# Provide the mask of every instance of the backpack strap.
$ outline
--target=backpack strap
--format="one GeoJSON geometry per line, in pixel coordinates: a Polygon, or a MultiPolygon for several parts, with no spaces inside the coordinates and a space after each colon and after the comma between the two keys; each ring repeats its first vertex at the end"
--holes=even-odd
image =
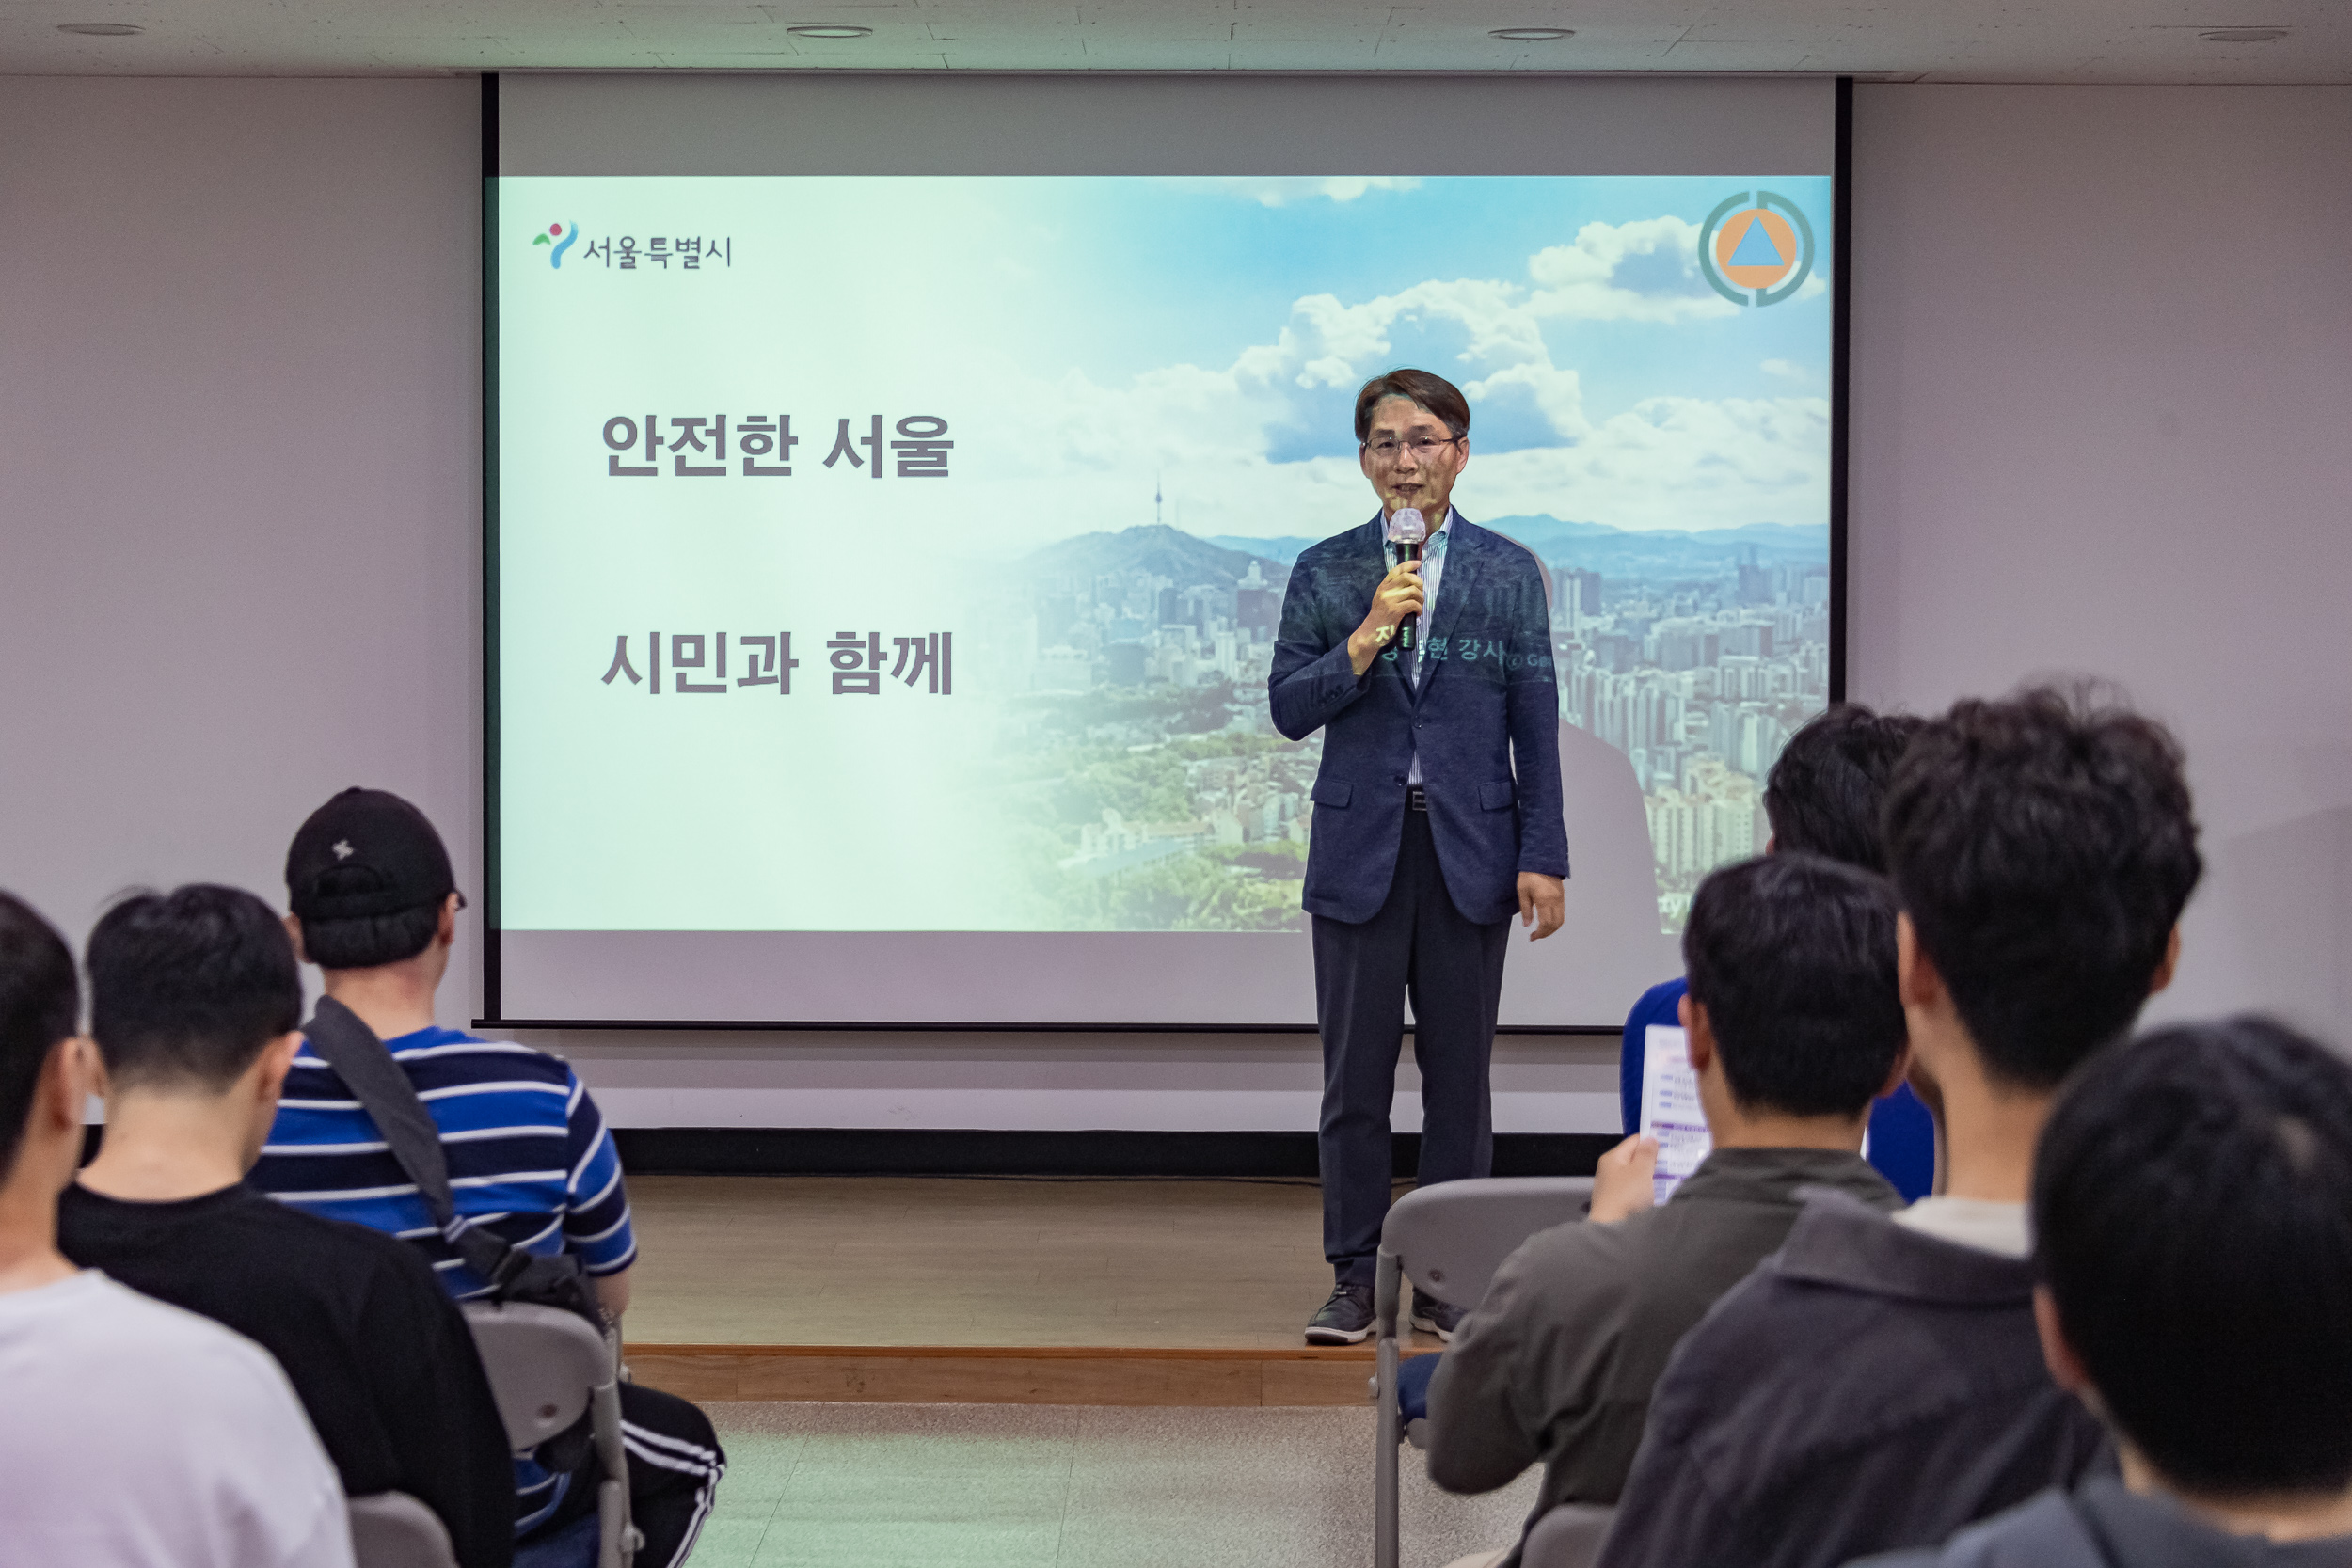
{"type": "Polygon", "coordinates": [[[409,1078],[367,1023],[332,997],[322,997],[304,1032],[310,1046],[336,1072],[384,1137],[391,1153],[421,1195],[440,1232],[469,1268],[502,1290],[532,1257],[457,1213],[437,1127],[409,1078]]]}

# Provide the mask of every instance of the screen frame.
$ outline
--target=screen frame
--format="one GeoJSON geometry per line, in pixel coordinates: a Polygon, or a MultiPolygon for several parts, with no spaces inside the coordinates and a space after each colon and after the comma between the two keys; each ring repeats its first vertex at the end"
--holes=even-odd
{"type": "MultiPolygon", "coordinates": [[[[1312,1023],[808,1020],[521,1019],[502,1017],[500,808],[499,297],[500,72],[485,71],[480,78],[482,228],[483,739],[482,996],[474,1026],[518,1030],[993,1034],[1291,1035],[1317,1033],[1312,1023]]],[[[1851,344],[1853,76],[1833,77],[1829,519],[1829,594],[1828,703],[1845,702],[1848,684],[1849,408],[1851,344]]],[[[1503,1023],[1497,1034],[1607,1037],[1622,1032],[1616,1024],[1503,1023]]]]}

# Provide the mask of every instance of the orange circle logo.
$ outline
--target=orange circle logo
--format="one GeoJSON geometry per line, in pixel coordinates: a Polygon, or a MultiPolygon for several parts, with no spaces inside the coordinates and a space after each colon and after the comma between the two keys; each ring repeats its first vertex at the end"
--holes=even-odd
{"type": "Polygon", "coordinates": [[[1777,285],[1796,264],[1800,252],[1797,237],[1790,224],[1780,214],[1759,207],[1737,213],[1723,223],[1714,239],[1714,259],[1721,275],[1737,289],[1766,290],[1777,285]]]}

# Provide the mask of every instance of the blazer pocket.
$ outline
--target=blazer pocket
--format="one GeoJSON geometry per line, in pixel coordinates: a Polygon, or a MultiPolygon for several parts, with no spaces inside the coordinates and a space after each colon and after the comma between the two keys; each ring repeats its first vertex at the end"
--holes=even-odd
{"type": "Polygon", "coordinates": [[[1351,802],[1353,784],[1346,781],[1317,779],[1311,787],[1310,800],[1316,805],[1345,809],[1351,802]]]}
{"type": "Polygon", "coordinates": [[[1511,781],[1483,783],[1479,788],[1479,802],[1482,810],[1498,811],[1512,807],[1515,798],[1515,786],[1511,781]]]}

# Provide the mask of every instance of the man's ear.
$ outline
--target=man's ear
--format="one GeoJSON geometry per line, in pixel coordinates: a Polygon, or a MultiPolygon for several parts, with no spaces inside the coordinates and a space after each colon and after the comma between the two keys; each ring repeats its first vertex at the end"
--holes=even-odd
{"type": "Polygon", "coordinates": [[[2035,1321],[2045,1365],[2054,1383],[2064,1392],[2080,1396],[2093,1387],[2088,1372],[2065,1334],[2055,1301],[2046,1284],[2035,1287],[2033,1301],[2035,1321]]]}
{"type": "Polygon", "coordinates": [[[305,949],[301,921],[297,916],[290,912],[283,917],[283,924],[293,943],[297,961],[306,963],[310,961],[305,949]]]}
{"type": "Polygon", "coordinates": [[[1716,1044],[1705,1006],[1692,1001],[1686,992],[1677,1010],[1686,1034],[1688,1059],[1694,1076],[1703,1076],[1716,1057],[1716,1044]]]}
{"type": "Polygon", "coordinates": [[[103,1067],[91,1038],[75,1035],[57,1043],[43,1065],[36,1087],[36,1116],[50,1118],[54,1127],[78,1127],[83,1123],[88,1096],[102,1092],[103,1067]]]}
{"type": "Polygon", "coordinates": [[[1931,1008],[1945,994],[1945,989],[1932,961],[1918,943],[1915,928],[1908,912],[1899,912],[1897,926],[1899,994],[1905,1008],[1931,1008]]]}
{"type": "Polygon", "coordinates": [[[2152,996],[2167,989],[2175,977],[2182,947],[2182,933],[2177,922],[2169,934],[2166,949],[2151,979],[2148,992],[2152,996]]]}
{"type": "Polygon", "coordinates": [[[258,1097],[273,1104],[278,1101],[284,1081],[302,1042],[303,1035],[297,1029],[271,1040],[263,1049],[257,1062],[258,1072],[256,1085],[258,1097]]]}
{"type": "Polygon", "coordinates": [[[442,902],[437,926],[435,941],[444,948],[453,946],[455,935],[455,921],[460,903],[459,895],[453,892],[442,902]]]}

